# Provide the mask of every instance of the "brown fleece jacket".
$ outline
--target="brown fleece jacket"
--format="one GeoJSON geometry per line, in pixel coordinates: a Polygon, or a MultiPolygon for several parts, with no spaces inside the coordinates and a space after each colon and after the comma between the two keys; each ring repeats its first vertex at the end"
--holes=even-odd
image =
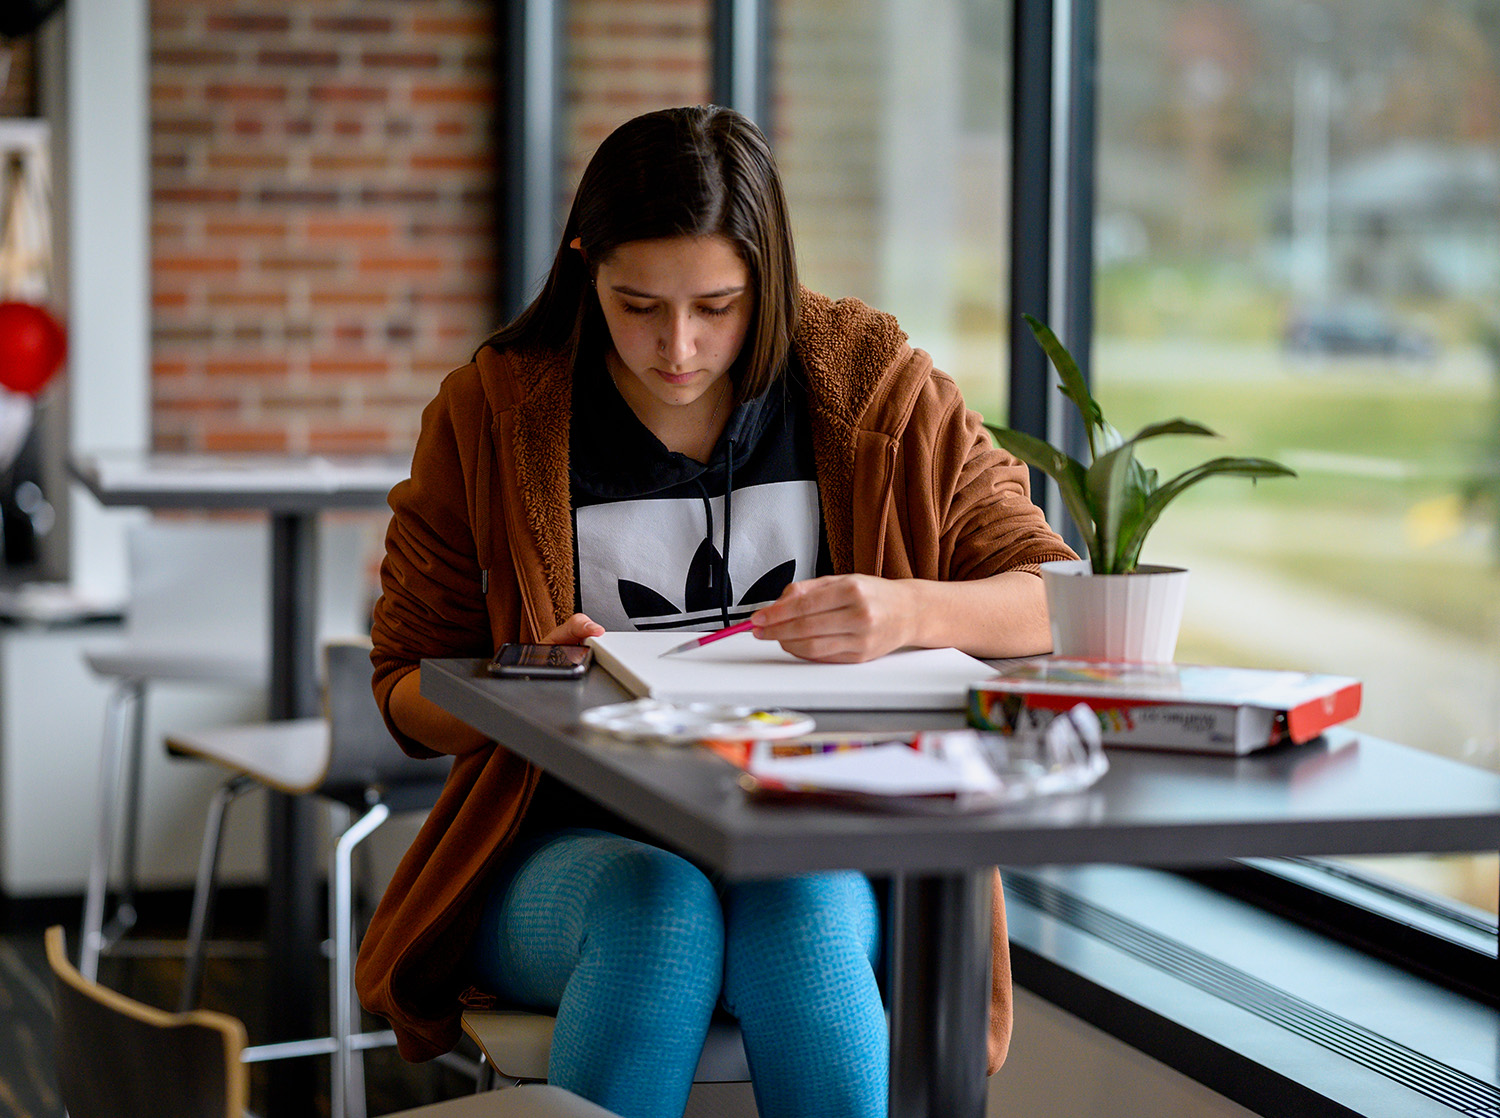
{"type": "MultiPolygon", "coordinates": [[[[473,362],[449,375],[424,413],[410,478],[395,488],[373,631],[376,695],[388,718],[391,689],[425,657],[488,656],[500,642],[537,640],[574,612],[568,454],[572,385],[568,359],[563,354],[484,351],[473,362]]],[[[822,511],[834,570],[895,578],[970,580],[1073,556],[1030,499],[1027,468],[993,447],[977,416],[966,411],[956,384],[909,344],[893,318],[851,299],[834,302],[805,290],[794,346],[806,373],[822,511]]],[[[538,770],[497,743],[457,755],[440,798],[389,884],[361,946],[355,982],[364,1006],[390,1020],[406,1059],[430,1059],[456,1044],[465,986],[464,952],[472,936],[487,875],[514,835],[537,783],[538,770]]],[[[1011,1026],[1009,954],[997,875],[994,908],[994,963],[989,1045],[991,1072],[1004,1060],[1011,1026]]],[[[418,743],[390,725],[403,749],[418,757],[438,757],[443,743],[418,743]]]]}

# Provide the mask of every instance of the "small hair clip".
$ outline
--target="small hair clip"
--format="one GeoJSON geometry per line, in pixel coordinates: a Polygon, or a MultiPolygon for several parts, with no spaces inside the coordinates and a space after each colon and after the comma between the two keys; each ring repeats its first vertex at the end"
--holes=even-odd
{"type": "Polygon", "coordinates": [[[568,243],[570,248],[577,251],[582,252],[581,238],[576,236],[568,243]]]}

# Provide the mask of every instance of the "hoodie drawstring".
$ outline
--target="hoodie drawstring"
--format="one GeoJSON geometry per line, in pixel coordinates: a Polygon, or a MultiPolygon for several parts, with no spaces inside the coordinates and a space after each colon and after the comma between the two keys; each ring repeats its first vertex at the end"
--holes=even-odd
{"type": "Polygon", "coordinates": [[[728,576],[731,541],[733,477],[733,468],[735,445],[733,438],[727,441],[725,504],[725,518],[723,565],[724,575],[721,588],[721,618],[723,627],[727,627],[731,624],[729,616],[729,591],[730,581],[728,576]]]}
{"type": "MultiPolygon", "coordinates": [[[[724,529],[724,549],[720,556],[721,562],[718,570],[710,569],[709,580],[717,579],[718,603],[723,628],[731,625],[730,614],[732,589],[729,574],[729,559],[732,517],[733,465],[734,441],[730,439],[727,448],[724,529]]],[[[714,525],[711,502],[706,488],[700,478],[697,485],[703,503],[706,522],[706,536],[709,546],[713,547],[714,525]]]]}

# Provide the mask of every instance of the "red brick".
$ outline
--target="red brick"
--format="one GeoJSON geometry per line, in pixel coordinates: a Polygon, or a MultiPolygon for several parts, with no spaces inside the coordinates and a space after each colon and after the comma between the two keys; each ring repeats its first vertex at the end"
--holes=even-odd
{"type": "Polygon", "coordinates": [[[321,253],[285,254],[272,252],[263,254],[256,261],[259,268],[269,272],[331,272],[339,267],[339,259],[335,256],[321,253]]]}
{"type": "Polygon", "coordinates": [[[425,155],[417,154],[412,156],[410,163],[413,170],[420,172],[453,172],[476,173],[488,171],[495,165],[493,159],[487,154],[465,155],[425,155]]]}
{"type": "Polygon", "coordinates": [[[442,221],[420,219],[413,222],[410,229],[410,234],[413,238],[425,240],[441,238],[446,239],[450,238],[460,242],[475,238],[486,237],[492,233],[493,225],[489,218],[476,216],[471,218],[458,218],[442,221]]]}
{"type": "Polygon", "coordinates": [[[240,82],[236,83],[211,83],[205,86],[204,95],[209,102],[230,103],[254,102],[265,103],[279,103],[285,101],[287,96],[287,88],[282,85],[259,83],[240,82]]]}
{"type": "Polygon", "coordinates": [[[371,172],[378,173],[393,169],[393,161],[391,157],[382,153],[370,154],[314,154],[309,161],[309,165],[312,170],[337,175],[347,175],[357,172],[371,172]]]}
{"type": "Polygon", "coordinates": [[[389,370],[389,363],[384,359],[361,359],[342,357],[340,358],[315,358],[308,361],[308,372],[322,376],[336,375],[360,377],[366,377],[384,374],[389,370]]]}
{"type": "Polygon", "coordinates": [[[217,398],[196,396],[179,399],[165,396],[158,392],[153,399],[154,411],[159,419],[175,415],[191,417],[199,424],[204,417],[218,416],[228,423],[237,420],[242,407],[241,401],[236,397],[217,398]]]}
{"type": "Polygon", "coordinates": [[[445,265],[444,259],[439,255],[416,253],[392,254],[371,253],[361,256],[356,265],[358,272],[366,275],[375,274],[411,275],[421,274],[429,275],[441,272],[445,265]]]}
{"type": "Polygon", "coordinates": [[[490,104],[494,97],[494,89],[488,83],[466,82],[439,83],[435,82],[413,82],[410,97],[412,104],[420,105],[466,103],[471,104],[490,104]]]}
{"type": "Polygon", "coordinates": [[[205,22],[205,29],[209,32],[244,33],[266,33],[285,32],[290,30],[290,17],[274,15],[236,14],[234,15],[209,15],[205,22]]]}
{"type": "Polygon", "coordinates": [[[213,328],[205,325],[191,326],[171,326],[158,323],[153,325],[152,339],[155,344],[164,346],[190,344],[200,345],[212,342],[214,335],[213,328]]]}
{"type": "Polygon", "coordinates": [[[429,70],[441,66],[442,58],[436,51],[371,51],[363,51],[360,56],[360,62],[364,67],[375,69],[429,70]]]}
{"type": "Polygon", "coordinates": [[[306,206],[335,205],[341,199],[338,189],[305,187],[263,187],[257,193],[257,199],[260,203],[269,205],[306,206]]]}
{"type": "Polygon", "coordinates": [[[282,308],[286,302],[286,295],[282,290],[268,291],[247,291],[215,290],[207,293],[205,301],[211,309],[226,310],[263,310],[282,308]]]}
{"type": "Polygon", "coordinates": [[[311,306],[316,309],[325,310],[364,307],[369,308],[381,308],[391,303],[393,298],[391,293],[383,287],[377,290],[354,290],[342,286],[334,290],[316,290],[311,293],[309,299],[311,306]]]}
{"type": "Polygon", "coordinates": [[[321,83],[312,87],[309,91],[310,98],[315,102],[334,103],[358,103],[375,104],[387,102],[390,92],[383,86],[363,84],[321,83]]]}
{"type": "Polygon", "coordinates": [[[305,234],[311,240],[330,239],[340,240],[363,239],[389,239],[395,235],[397,226],[396,221],[388,217],[371,217],[362,215],[354,217],[309,217],[305,224],[305,234]]]}
{"type": "Polygon", "coordinates": [[[153,68],[169,67],[176,68],[205,67],[225,67],[233,64],[237,56],[232,50],[197,46],[191,47],[171,47],[159,46],[151,49],[151,59],[153,68]]]}
{"type": "Polygon", "coordinates": [[[375,453],[383,451],[391,446],[392,433],[388,427],[380,426],[349,427],[345,426],[333,427],[314,426],[308,430],[308,450],[317,453],[375,453]]]}
{"type": "Polygon", "coordinates": [[[212,134],[214,126],[211,121],[198,117],[185,117],[163,116],[153,112],[151,123],[152,135],[193,136],[204,136],[212,134]]]}
{"type": "Polygon", "coordinates": [[[343,397],[339,394],[329,392],[320,387],[292,394],[283,389],[277,389],[264,393],[261,398],[262,406],[268,410],[273,409],[287,411],[318,409],[327,412],[337,412],[343,408],[343,397]]]}
{"type": "Polygon", "coordinates": [[[467,16],[428,16],[418,15],[412,19],[412,32],[418,35],[431,35],[446,39],[450,38],[463,39],[489,35],[493,26],[493,22],[486,13],[467,16]]]}
{"type": "Polygon", "coordinates": [[[279,427],[266,427],[256,428],[235,426],[224,428],[208,428],[203,430],[197,444],[206,453],[284,453],[292,448],[286,431],[279,427]]]}
{"type": "Polygon", "coordinates": [[[285,219],[236,216],[210,217],[204,222],[204,235],[210,238],[260,240],[286,237],[291,226],[285,219]]]}
{"type": "Polygon", "coordinates": [[[437,204],[440,200],[439,192],[434,188],[402,187],[367,187],[360,192],[361,203],[367,206],[386,205],[423,207],[437,204]]]}
{"type": "Polygon", "coordinates": [[[340,54],[335,50],[265,49],[257,52],[257,64],[263,67],[280,67],[304,69],[328,69],[337,67],[340,61],[340,54]]]}
{"type": "Polygon", "coordinates": [[[218,255],[211,256],[171,253],[158,253],[154,260],[154,268],[160,271],[205,274],[230,274],[238,271],[240,264],[238,257],[218,255]]]}
{"type": "Polygon", "coordinates": [[[269,377],[285,373],[288,365],[284,359],[241,357],[211,357],[204,362],[204,372],[211,376],[269,377]]]}
{"type": "Polygon", "coordinates": [[[269,153],[219,152],[207,156],[205,163],[209,170],[231,172],[254,171],[285,172],[289,162],[285,155],[269,153]]]}
{"type": "Polygon", "coordinates": [[[389,35],[394,29],[394,21],[387,17],[355,16],[340,16],[338,17],[315,17],[312,21],[312,26],[315,30],[347,34],[389,35]]]}

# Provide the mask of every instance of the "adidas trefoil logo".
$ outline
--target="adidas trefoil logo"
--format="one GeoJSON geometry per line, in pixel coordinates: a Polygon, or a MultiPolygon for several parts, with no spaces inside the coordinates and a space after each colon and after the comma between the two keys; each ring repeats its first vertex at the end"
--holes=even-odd
{"type": "Polygon", "coordinates": [[[775,600],[793,580],[796,560],[789,559],[773,567],[758,578],[738,601],[734,601],[732,583],[722,591],[717,579],[730,579],[723,559],[710,540],[706,539],[699,546],[688,568],[681,609],[655,589],[629,579],[619,579],[617,585],[621,604],[627,616],[642,630],[655,629],[688,628],[702,624],[706,617],[717,617],[722,600],[732,601],[738,608],[730,620],[739,620],[761,606],[775,600]]]}

